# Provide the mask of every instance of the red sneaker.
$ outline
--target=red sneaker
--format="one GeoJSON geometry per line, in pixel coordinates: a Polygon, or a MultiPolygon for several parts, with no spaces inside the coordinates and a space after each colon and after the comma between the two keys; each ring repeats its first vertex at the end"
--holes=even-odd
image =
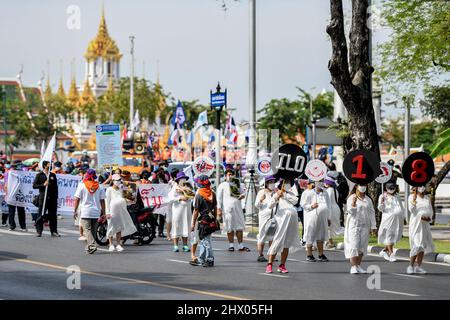
{"type": "Polygon", "coordinates": [[[273,273],[273,271],[272,264],[267,264],[265,273],[273,273]]]}
{"type": "Polygon", "coordinates": [[[286,269],[284,264],[280,264],[277,270],[277,272],[282,273],[288,273],[288,270],[286,269]]]}

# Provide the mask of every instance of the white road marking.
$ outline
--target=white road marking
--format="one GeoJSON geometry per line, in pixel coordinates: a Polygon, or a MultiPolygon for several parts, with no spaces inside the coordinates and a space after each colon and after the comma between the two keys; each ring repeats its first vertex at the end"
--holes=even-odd
{"type": "Polygon", "coordinates": [[[2,230],[0,228],[0,233],[8,234],[13,235],[20,235],[31,236],[34,234],[27,232],[18,231],[2,230]]]}
{"type": "Polygon", "coordinates": [[[274,277],[289,278],[288,276],[279,275],[275,274],[267,273],[257,273],[260,275],[270,276],[274,277]]]}
{"type": "Polygon", "coordinates": [[[71,234],[75,234],[79,235],[79,231],[67,229],[65,228],[59,228],[59,230],[64,232],[67,233],[71,234]]]}
{"type": "Polygon", "coordinates": [[[168,261],[170,261],[180,263],[188,264],[189,262],[188,261],[184,261],[172,259],[168,259],[168,261]]]}
{"type": "Polygon", "coordinates": [[[422,279],[425,277],[415,275],[403,274],[395,273],[391,273],[394,275],[408,277],[414,278],[418,278],[422,279]]]}
{"type": "Polygon", "coordinates": [[[407,293],[403,292],[392,291],[388,290],[383,290],[381,289],[376,291],[382,292],[394,294],[401,295],[416,297],[418,297],[421,295],[407,293]]]}
{"type": "Polygon", "coordinates": [[[295,259],[288,258],[287,261],[301,262],[305,262],[306,261],[302,261],[295,259]]]}
{"type": "Polygon", "coordinates": [[[97,246],[97,250],[106,252],[110,252],[109,251],[108,249],[98,248],[97,246]]]}

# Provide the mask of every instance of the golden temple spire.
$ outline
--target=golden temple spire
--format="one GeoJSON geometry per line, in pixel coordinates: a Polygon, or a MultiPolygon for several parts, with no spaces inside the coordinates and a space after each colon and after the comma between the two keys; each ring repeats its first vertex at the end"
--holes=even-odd
{"type": "Polygon", "coordinates": [[[79,105],[80,99],[78,91],[76,85],[76,81],[75,76],[73,76],[71,82],[70,88],[68,94],[67,100],[69,104],[75,107],[76,107],[79,105]]]}
{"type": "Polygon", "coordinates": [[[89,61],[101,57],[108,60],[112,60],[119,61],[122,56],[114,40],[109,35],[104,12],[104,7],[102,4],[102,12],[99,26],[98,31],[96,38],[92,40],[89,44],[85,54],[85,58],[89,61]]]}
{"type": "Polygon", "coordinates": [[[49,75],[48,74],[46,84],[46,88],[44,94],[45,100],[47,100],[48,102],[48,100],[52,95],[52,91],[50,83],[49,75]]]}
{"type": "Polygon", "coordinates": [[[58,96],[65,99],[66,97],[65,91],[63,85],[63,80],[61,75],[59,82],[59,84],[57,94],[58,96]]]}
{"type": "Polygon", "coordinates": [[[80,104],[83,105],[90,103],[94,103],[95,102],[95,98],[89,84],[89,80],[88,79],[85,83],[83,91],[80,98],[80,104]]]}

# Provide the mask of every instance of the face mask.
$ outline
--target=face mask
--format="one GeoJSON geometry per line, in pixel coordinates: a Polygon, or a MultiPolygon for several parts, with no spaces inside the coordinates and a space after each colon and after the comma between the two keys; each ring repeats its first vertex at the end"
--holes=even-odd
{"type": "Polygon", "coordinates": [[[418,192],[423,193],[425,191],[425,187],[421,186],[422,187],[418,187],[417,191],[418,189],[418,192]]]}
{"type": "Polygon", "coordinates": [[[113,183],[114,185],[119,187],[122,183],[120,180],[117,180],[113,181],[113,183]]]}
{"type": "Polygon", "coordinates": [[[274,190],[275,186],[275,184],[273,183],[269,183],[268,186],[269,191],[270,190],[274,190]]]}
{"type": "Polygon", "coordinates": [[[365,193],[367,188],[366,186],[358,186],[358,191],[362,192],[360,193],[365,193]]]}
{"type": "Polygon", "coordinates": [[[179,182],[181,184],[185,184],[187,180],[185,179],[180,179],[179,182]]]}
{"type": "Polygon", "coordinates": [[[386,191],[390,194],[394,194],[396,190],[394,189],[389,189],[386,191]]]}
{"type": "Polygon", "coordinates": [[[226,179],[229,183],[233,178],[233,176],[227,176],[226,179]]]}
{"type": "Polygon", "coordinates": [[[10,169],[11,167],[12,166],[7,164],[5,167],[7,168],[5,169],[10,169]]]}
{"type": "Polygon", "coordinates": [[[291,189],[291,184],[289,183],[285,183],[284,186],[284,188],[286,191],[291,189]]]}

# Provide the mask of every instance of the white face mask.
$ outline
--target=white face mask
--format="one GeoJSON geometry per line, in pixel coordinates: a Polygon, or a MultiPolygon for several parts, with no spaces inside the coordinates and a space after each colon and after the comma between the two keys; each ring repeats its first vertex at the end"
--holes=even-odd
{"type": "Polygon", "coordinates": [[[358,191],[362,193],[365,193],[367,188],[366,186],[358,186],[358,191]]]}
{"type": "Polygon", "coordinates": [[[275,186],[275,184],[273,183],[269,183],[268,186],[269,191],[270,190],[274,190],[275,186]]]}
{"type": "Polygon", "coordinates": [[[417,190],[419,191],[417,192],[424,193],[426,188],[423,186],[419,187],[418,188],[417,190]]]}
{"type": "Polygon", "coordinates": [[[187,180],[185,179],[180,179],[179,182],[181,185],[185,184],[187,180]]]}
{"type": "Polygon", "coordinates": [[[115,186],[120,187],[122,183],[120,180],[114,180],[113,183],[115,186]]]}
{"type": "Polygon", "coordinates": [[[394,194],[396,190],[394,189],[387,189],[387,192],[390,194],[394,194]]]}

